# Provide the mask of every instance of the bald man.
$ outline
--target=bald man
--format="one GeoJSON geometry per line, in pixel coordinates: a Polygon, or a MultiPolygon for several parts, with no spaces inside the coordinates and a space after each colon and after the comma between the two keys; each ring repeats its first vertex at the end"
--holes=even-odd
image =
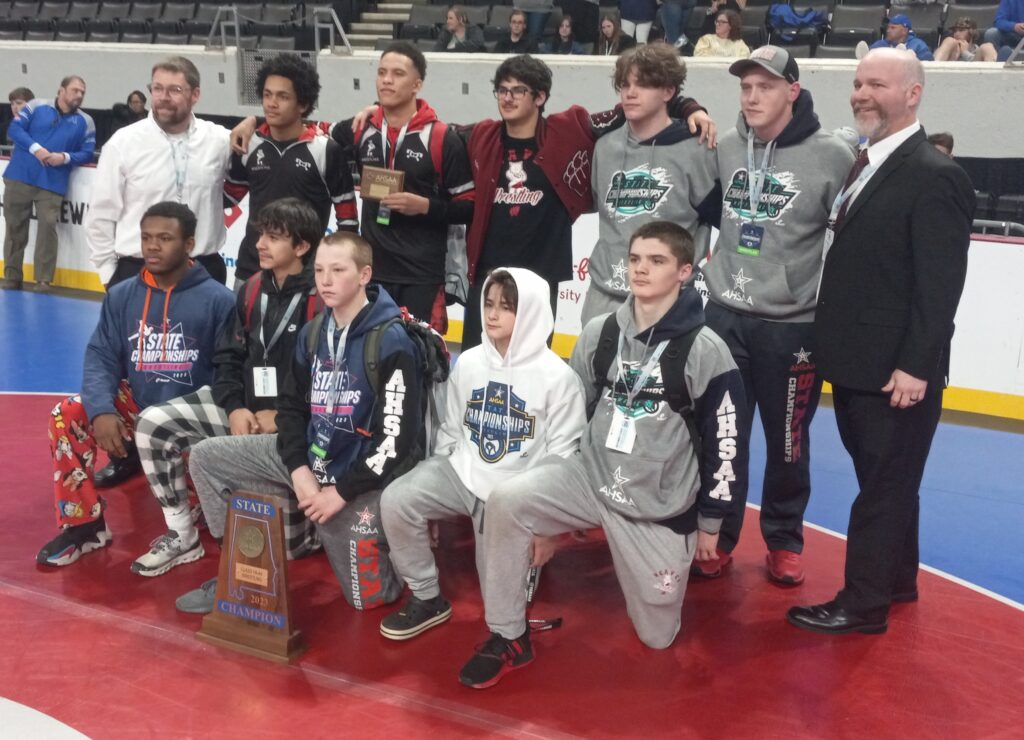
{"type": "Polygon", "coordinates": [[[965,281],[974,199],[973,187],[963,170],[929,144],[916,114],[925,86],[923,66],[913,54],[897,49],[871,50],[858,64],[850,101],[859,134],[867,140],[832,208],[815,322],[818,369],[832,383],[834,408],[841,438],[853,461],[860,490],[852,508],[848,532],[844,587],[831,602],[789,609],[787,619],[797,627],[822,633],[885,633],[891,603],[917,601],[919,486],[941,410],[955,313],[965,281]]]}

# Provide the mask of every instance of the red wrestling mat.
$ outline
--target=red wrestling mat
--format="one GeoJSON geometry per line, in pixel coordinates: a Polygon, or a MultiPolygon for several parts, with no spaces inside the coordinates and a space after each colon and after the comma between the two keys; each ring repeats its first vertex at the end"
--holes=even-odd
{"type": "Polygon", "coordinates": [[[312,646],[296,666],[278,666],[204,645],[193,638],[201,618],[175,612],[173,598],[215,574],[213,555],[152,580],[131,575],[129,565],[163,529],[162,518],[141,477],[108,495],[113,544],[64,569],[38,569],[33,556],[54,531],[46,421],[56,396],[0,396],[0,426],[4,470],[0,514],[5,534],[0,540],[0,695],[33,707],[93,737],[379,736],[454,737],[506,734],[534,736],[935,737],[1017,737],[1024,714],[1024,613],[938,576],[922,573],[920,603],[894,607],[886,636],[819,636],[793,629],[782,618],[788,606],[830,599],[842,577],[843,541],[815,531],[807,532],[807,584],[788,591],[769,584],[762,575],[763,554],[756,527],[750,528],[730,574],[717,581],[691,583],[683,614],[683,630],[671,649],[653,652],[635,638],[602,543],[586,543],[560,553],[544,572],[533,616],[565,618],[563,629],[534,636],[536,661],[485,692],[458,685],[457,671],[485,634],[470,542],[464,527],[445,524],[439,556],[443,588],[456,605],[452,622],[406,644],[389,642],[376,631],[384,610],[359,614],[345,605],[323,555],[291,564],[295,618],[312,646]]]}

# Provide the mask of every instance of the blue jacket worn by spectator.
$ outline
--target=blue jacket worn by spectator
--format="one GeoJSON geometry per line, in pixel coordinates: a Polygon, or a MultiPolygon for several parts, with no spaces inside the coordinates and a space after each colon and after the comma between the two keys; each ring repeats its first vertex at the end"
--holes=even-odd
{"type": "Polygon", "coordinates": [[[94,120],[80,109],[64,115],[52,100],[34,99],[27,104],[9,126],[9,136],[16,146],[4,175],[5,179],[12,179],[62,195],[67,193],[69,175],[73,167],[92,162],[96,144],[94,120]],[[53,152],[66,152],[64,166],[44,166],[33,154],[41,147],[53,152]]]}
{"type": "Polygon", "coordinates": [[[1004,33],[1016,33],[1015,25],[1024,22],[1024,0],[1001,0],[995,17],[994,26],[1004,33]]]}
{"type": "Polygon", "coordinates": [[[934,56],[928,45],[914,34],[911,22],[908,16],[900,14],[891,16],[888,20],[888,26],[904,26],[907,31],[907,37],[902,41],[891,41],[886,37],[871,44],[870,49],[883,48],[896,48],[899,44],[903,44],[907,50],[912,52],[922,61],[934,61],[934,56]]]}

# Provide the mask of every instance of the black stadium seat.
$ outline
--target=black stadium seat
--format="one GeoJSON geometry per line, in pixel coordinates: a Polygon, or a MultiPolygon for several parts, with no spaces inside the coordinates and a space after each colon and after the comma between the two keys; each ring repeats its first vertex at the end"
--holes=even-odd
{"type": "Polygon", "coordinates": [[[185,34],[177,34],[157,33],[154,38],[153,44],[160,44],[182,46],[187,45],[188,41],[188,36],[185,34]]]}
{"type": "Polygon", "coordinates": [[[134,2],[127,18],[121,18],[118,23],[118,27],[122,32],[135,33],[152,33],[152,22],[160,17],[163,7],[163,2],[134,2]]]}
{"type": "Polygon", "coordinates": [[[123,18],[127,18],[130,10],[130,5],[126,2],[110,2],[104,1],[101,6],[97,15],[92,20],[85,22],[85,28],[90,31],[105,32],[114,32],[118,31],[117,21],[123,18]]]}
{"type": "Polygon", "coordinates": [[[259,39],[258,48],[270,50],[290,51],[295,50],[295,40],[294,36],[264,36],[259,39]]]}
{"type": "Polygon", "coordinates": [[[885,18],[885,5],[876,4],[871,6],[861,6],[837,5],[833,13],[831,24],[831,29],[827,35],[828,44],[834,46],[854,46],[860,41],[871,43],[879,39],[881,26],[885,18]]]}
{"type": "Polygon", "coordinates": [[[24,40],[37,42],[44,41],[53,41],[55,31],[50,31],[27,31],[25,34],[24,40]]]}
{"type": "Polygon", "coordinates": [[[58,20],[63,18],[68,12],[69,6],[69,2],[43,2],[35,16],[27,19],[25,26],[27,31],[48,31],[52,33],[56,28],[58,20]]]}
{"type": "Polygon", "coordinates": [[[83,31],[58,31],[55,39],[56,41],[73,42],[84,42],[86,39],[86,33],[83,31]]]}
{"type": "Polygon", "coordinates": [[[116,32],[104,31],[89,31],[87,39],[88,42],[104,43],[116,43],[118,40],[118,35],[116,32]]]}
{"type": "Polygon", "coordinates": [[[99,11],[100,2],[72,2],[70,8],[65,16],[57,21],[57,27],[59,31],[63,31],[70,32],[85,30],[85,22],[95,18],[99,11]]]}
{"type": "Polygon", "coordinates": [[[148,33],[134,32],[129,32],[127,33],[122,33],[119,40],[121,43],[152,44],[152,34],[148,33]]]}
{"type": "Polygon", "coordinates": [[[195,14],[195,3],[167,2],[159,18],[153,21],[151,25],[156,33],[178,34],[183,30],[185,22],[191,20],[195,14]]]}
{"type": "Polygon", "coordinates": [[[815,51],[815,58],[850,59],[855,59],[854,48],[847,46],[834,46],[819,44],[815,51]]]}

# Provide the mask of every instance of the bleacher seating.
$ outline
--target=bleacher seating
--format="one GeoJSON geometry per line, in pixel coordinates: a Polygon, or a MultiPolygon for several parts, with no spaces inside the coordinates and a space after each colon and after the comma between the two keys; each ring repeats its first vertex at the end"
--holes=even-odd
{"type": "Polygon", "coordinates": [[[882,25],[886,16],[885,11],[885,6],[877,3],[869,5],[855,5],[841,4],[836,6],[833,12],[830,30],[826,37],[828,44],[835,46],[854,46],[860,41],[865,41],[870,44],[880,38],[882,25]]]}

